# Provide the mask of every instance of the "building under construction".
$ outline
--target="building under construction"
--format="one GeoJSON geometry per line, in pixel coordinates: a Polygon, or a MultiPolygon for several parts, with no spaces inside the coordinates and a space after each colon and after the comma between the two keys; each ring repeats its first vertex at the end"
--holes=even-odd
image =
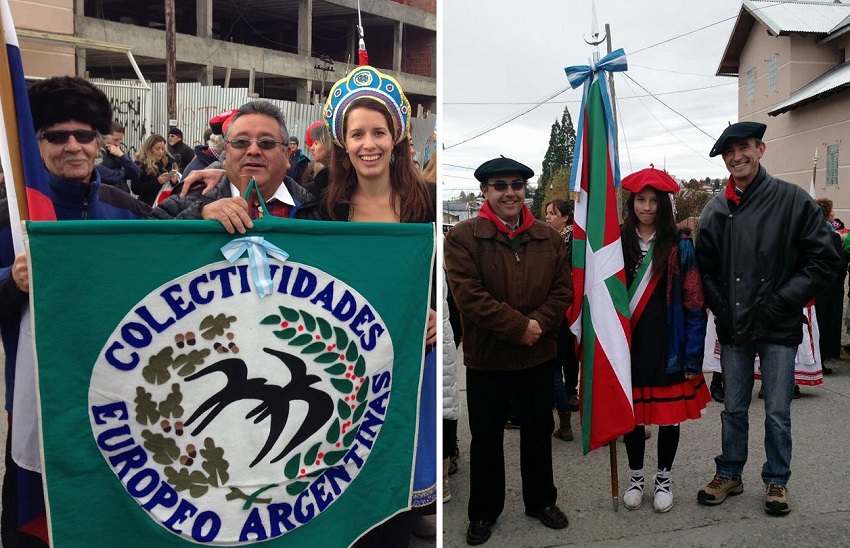
{"type": "Polygon", "coordinates": [[[358,0],[184,0],[176,3],[172,0],[34,0],[26,2],[11,0],[10,5],[19,37],[26,75],[35,78],[71,73],[92,78],[144,80],[155,82],[166,82],[166,13],[173,9],[175,36],[176,81],[245,88],[262,97],[312,104],[320,103],[332,84],[357,63],[361,28],[371,64],[399,80],[416,112],[436,110],[436,0],[370,0],[361,4],[358,0]]]}

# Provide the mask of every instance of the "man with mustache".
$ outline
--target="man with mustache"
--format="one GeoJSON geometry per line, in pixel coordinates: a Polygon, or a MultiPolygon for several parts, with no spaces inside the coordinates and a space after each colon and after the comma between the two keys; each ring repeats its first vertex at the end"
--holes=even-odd
{"type": "Polygon", "coordinates": [[[551,441],[554,428],[552,378],[556,360],[558,330],[573,295],[568,254],[561,235],[546,223],[535,219],[525,203],[527,182],[534,174],[533,169],[504,156],[484,162],[474,173],[485,200],[477,217],[460,222],[447,233],[444,246],[446,275],[461,316],[469,418],[471,436],[467,544],[482,545],[491,537],[492,528],[505,506],[504,428],[512,392],[518,396],[521,419],[520,448],[522,495],[526,515],[538,519],[546,527],[560,529],[568,526],[568,518],[556,504],[557,490],[554,484],[551,441]]]}
{"type": "Polygon", "coordinates": [[[225,176],[208,192],[198,189],[192,190],[185,196],[172,195],[151,213],[157,219],[217,219],[231,233],[243,233],[253,226],[252,220],[266,213],[280,217],[319,219],[318,200],[285,174],[289,167],[288,134],[285,119],[279,109],[268,101],[256,100],[242,105],[231,118],[225,130],[224,168],[225,176]],[[252,178],[257,185],[244,197],[252,178]]]}
{"type": "MultiPolygon", "coordinates": [[[[103,183],[94,165],[106,135],[111,133],[112,113],[109,101],[103,92],[82,78],[65,76],[46,79],[34,85],[29,91],[29,100],[40,153],[47,172],[49,195],[58,220],[142,219],[149,216],[150,207],[115,187],[103,183]]],[[[29,276],[26,254],[14,255],[7,201],[4,197],[0,202],[0,331],[5,351],[6,409],[11,418],[14,404],[14,424],[10,423],[9,440],[14,426],[27,432],[26,424],[35,425],[35,418],[23,410],[27,406],[34,415],[35,386],[15,388],[16,355],[22,311],[29,300],[29,276]]],[[[3,484],[2,513],[2,546],[46,546],[44,523],[37,518],[26,525],[28,534],[18,530],[18,500],[40,498],[40,476],[32,472],[20,471],[12,458],[10,444],[7,440],[6,451],[6,471],[3,484]]]]}

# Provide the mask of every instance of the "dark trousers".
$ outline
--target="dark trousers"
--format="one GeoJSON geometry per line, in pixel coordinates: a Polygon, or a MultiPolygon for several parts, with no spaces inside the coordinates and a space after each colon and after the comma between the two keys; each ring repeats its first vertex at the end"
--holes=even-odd
{"type": "Polygon", "coordinates": [[[503,511],[505,499],[504,429],[511,393],[515,391],[518,396],[522,419],[520,431],[520,456],[523,499],[526,513],[535,514],[544,507],[554,505],[558,496],[553,479],[551,436],[554,426],[553,416],[552,377],[553,360],[528,369],[516,371],[486,371],[467,369],[467,400],[471,437],[470,464],[470,494],[468,506],[468,519],[495,521],[503,511]]]}
{"type": "Polygon", "coordinates": [[[9,424],[5,450],[5,473],[3,477],[2,494],[2,516],[0,516],[0,536],[3,548],[46,548],[47,544],[37,537],[23,533],[18,530],[17,518],[18,498],[17,480],[18,468],[11,455],[11,443],[12,431],[11,420],[9,424]]]}

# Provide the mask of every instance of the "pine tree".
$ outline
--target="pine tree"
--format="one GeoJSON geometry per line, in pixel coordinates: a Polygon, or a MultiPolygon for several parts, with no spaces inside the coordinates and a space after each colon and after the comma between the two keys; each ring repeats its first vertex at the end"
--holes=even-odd
{"type": "MultiPolygon", "coordinates": [[[[572,167],[576,136],[569,110],[565,106],[561,119],[554,122],[551,127],[549,145],[543,160],[542,169],[537,188],[534,193],[531,210],[535,217],[542,218],[542,207],[546,200],[558,172],[565,172],[568,181],[572,167]]],[[[556,197],[566,197],[566,194],[560,195],[556,197]]],[[[562,179],[562,174],[558,179],[562,179]]]]}

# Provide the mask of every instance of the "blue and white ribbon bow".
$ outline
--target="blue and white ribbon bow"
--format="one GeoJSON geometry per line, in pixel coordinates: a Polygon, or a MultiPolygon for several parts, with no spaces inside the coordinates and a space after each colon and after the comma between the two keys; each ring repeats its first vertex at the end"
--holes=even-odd
{"type": "Polygon", "coordinates": [[[268,255],[282,262],[288,260],[289,254],[276,246],[266,241],[263,237],[255,236],[236,238],[223,246],[221,251],[226,259],[232,264],[247,251],[249,264],[256,289],[261,299],[273,293],[273,283],[271,276],[268,255]]]}
{"type": "Polygon", "coordinates": [[[586,65],[579,65],[564,68],[571,87],[574,89],[583,84],[592,76],[602,70],[612,72],[627,71],[627,61],[625,51],[621,48],[608,54],[590,66],[586,65]]]}
{"type": "Polygon", "coordinates": [[[620,183],[619,165],[616,152],[616,136],[611,101],[605,77],[600,77],[600,71],[619,72],[627,70],[627,61],[625,51],[621,48],[610,53],[591,65],[582,65],[566,67],[565,71],[570,84],[573,89],[583,84],[583,94],[578,126],[576,128],[576,145],[571,173],[570,192],[579,192],[581,184],[580,175],[584,172],[585,152],[584,148],[587,144],[585,134],[585,120],[590,92],[593,85],[597,80],[602,103],[606,129],[605,129],[608,152],[614,177],[614,187],[619,189],[620,183]]]}

